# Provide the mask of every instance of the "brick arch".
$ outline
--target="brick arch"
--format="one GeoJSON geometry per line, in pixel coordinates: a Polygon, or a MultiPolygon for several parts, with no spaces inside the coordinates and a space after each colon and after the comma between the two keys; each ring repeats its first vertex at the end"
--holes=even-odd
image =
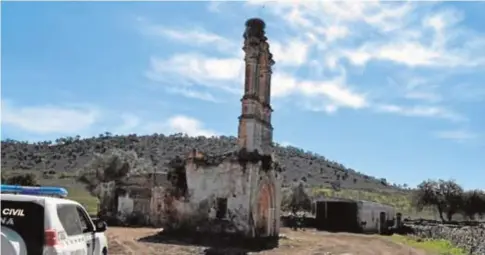
{"type": "Polygon", "coordinates": [[[276,206],[274,185],[268,181],[262,181],[259,186],[257,200],[256,223],[256,236],[271,236],[274,232],[274,223],[276,214],[275,213],[275,208],[276,206]]]}

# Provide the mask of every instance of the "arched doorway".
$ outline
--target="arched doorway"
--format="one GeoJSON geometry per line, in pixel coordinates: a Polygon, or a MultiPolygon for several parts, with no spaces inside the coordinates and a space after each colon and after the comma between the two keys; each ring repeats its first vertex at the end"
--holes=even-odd
{"type": "Polygon", "coordinates": [[[268,236],[272,235],[274,226],[274,222],[275,218],[274,213],[275,208],[274,203],[275,203],[274,198],[274,190],[271,184],[266,182],[262,182],[260,186],[258,193],[257,207],[256,236],[268,236]]]}

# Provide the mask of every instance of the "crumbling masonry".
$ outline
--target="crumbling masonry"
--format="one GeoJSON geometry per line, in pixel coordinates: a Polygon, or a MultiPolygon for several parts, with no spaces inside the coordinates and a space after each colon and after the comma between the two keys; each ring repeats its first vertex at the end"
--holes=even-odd
{"type": "MultiPolygon", "coordinates": [[[[223,155],[206,155],[195,148],[185,159],[178,157],[170,162],[170,170],[167,176],[170,184],[152,187],[149,207],[149,212],[144,212],[151,224],[161,226],[168,230],[177,230],[218,233],[234,233],[249,237],[271,237],[278,236],[280,224],[281,178],[280,168],[274,158],[272,148],[273,128],[271,124],[272,109],[270,105],[272,67],[274,63],[265,34],[265,23],[260,19],[251,19],[246,22],[246,29],[244,33],[245,73],[244,94],[241,100],[242,107],[238,130],[239,148],[223,155]]],[[[118,214],[134,213],[132,203],[125,202],[130,197],[129,192],[123,196],[123,202],[118,198],[118,214]],[[128,204],[128,210],[120,204],[128,204]]]]}

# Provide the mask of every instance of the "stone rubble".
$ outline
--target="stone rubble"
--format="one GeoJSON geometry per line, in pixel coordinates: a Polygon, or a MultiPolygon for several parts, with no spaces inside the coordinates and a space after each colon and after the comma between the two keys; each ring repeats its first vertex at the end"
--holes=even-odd
{"type": "Polygon", "coordinates": [[[472,255],[485,255],[485,223],[477,226],[461,226],[453,225],[435,224],[430,225],[407,225],[414,230],[414,235],[419,238],[426,239],[442,239],[450,241],[454,245],[464,249],[472,255]]]}

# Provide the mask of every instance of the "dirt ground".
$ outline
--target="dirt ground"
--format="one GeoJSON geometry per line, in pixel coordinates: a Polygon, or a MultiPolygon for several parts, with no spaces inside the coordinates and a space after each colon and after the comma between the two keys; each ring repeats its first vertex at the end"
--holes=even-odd
{"type": "Polygon", "coordinates": [[[281,255],[285,254],[306,255],[429,255],[429,253],[399,244],[393,242],[385,237],[373,235],[363,235],[343,233],[330,233],[313,230],[308,229],[304,231],[295,231],[285,228],[281,230],[282,237],[277,248],[260,251],[249,251],[236,248],[219,248],[190,244],[186,242],[162,239],[156,236],[159,230],[151,228],[131,228],[111,227],[107,230],[107,234],[109,241],[109,254],[118,255],[148,255],[175,254],[179,255],[192,254],[204,254],[208,255],[213,254],[235,255],[256,254],[281,255]]]}

